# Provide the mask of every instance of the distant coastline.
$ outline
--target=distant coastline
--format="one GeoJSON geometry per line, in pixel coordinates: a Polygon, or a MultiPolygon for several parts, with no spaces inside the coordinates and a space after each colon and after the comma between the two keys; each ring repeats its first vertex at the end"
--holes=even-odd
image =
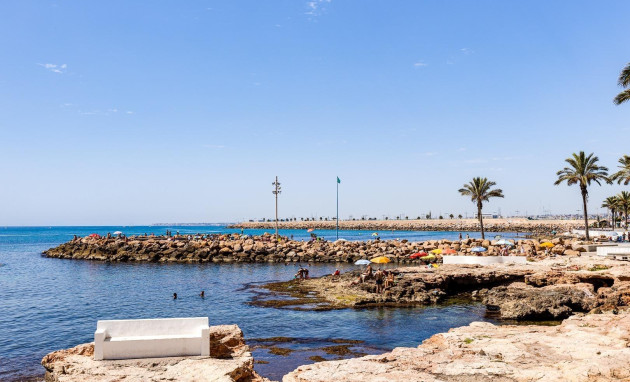
{"type": "MultiPolygon", "coordinates": [[[[450,231],[473,232],[481,230],[477,219],[428,219],[426,220],[357,220],[349,221],[343,220],[339,221],[339,228],[343,230],[371,230],[375,231],[384,230],[415,231],[450,231]]],[[[576,229],[584,229],[584,220],[531,220],[520,218],[513,219],[507,218],[485,218],[484,227],[487,232],[518,232],[540,234],[547,234],[553,232],[562,233],[576,229]]],[[[333,221],[303,221],[279,222],[277,226],[281,229],[321,229],[332,230],[336,229],[337,223],[333,221]]],[[[266,221],[268,222],[244,222],[228,225],[228,228],[259,229],[274,229],[276,222],[266,221]]],[[[594,221],[589,221],[589,225],[594,221]]]]}
{"type": "Polygon", "coordinates": [[[223,223],[155,223],[148,225],[151,226],[169,227],[174,226],[178,227],[197,226],[220,226],[218,227],[226,226],[230,226],[234,224],[236,224],[232,222],[227,222],[223,223]]]}

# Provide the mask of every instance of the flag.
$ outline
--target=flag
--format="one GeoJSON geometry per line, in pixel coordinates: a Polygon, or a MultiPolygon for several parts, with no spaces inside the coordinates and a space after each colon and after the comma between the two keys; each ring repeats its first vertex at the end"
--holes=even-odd
{"type": "Polygon", "coordinates": [[[340,184],[341,182],[339,177],[337,177],[337,183],[340,184]]]}

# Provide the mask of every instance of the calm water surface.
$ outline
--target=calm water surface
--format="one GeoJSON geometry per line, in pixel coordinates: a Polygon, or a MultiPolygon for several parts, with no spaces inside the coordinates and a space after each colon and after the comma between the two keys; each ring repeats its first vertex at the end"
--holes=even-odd
{"type": "MultiPolygon", "coordinates": [[[[436,333],[477,320],[484,320],[484,307],[477,305],[455,305],[440,307],[393,309],[340,310],[324,312],[303,312],[256,307],[247,304],[253,293],[245,286],[253,283],[292,279],[296,266],[268,264],[110,264],[97,262],[49,259],[40,256],[42,251],[71,239],[72,235],[103,234],[120,230],[127,234],[162,233],[167,229],[184,233],[241,232],[220,226],[197,227],[46,227],[0,228],[0,381],[10,381],[43,374],[43,369],[39,363],[46,353],[92,341],[97,319],[209,316],[211,324],[238,324],[247,338],[295,337],[297,342],[291,346],[310,349],[320,346],[323,340],[334,338],[365,340],[365,353],[377,353],[399,346],[416,346],[424,339],[436,333]],[[206,290],[206,299],[197,296],[201,290],[206,290]],[[174,292],[180,297],[176,300],[171,299],[174,292]]],[[[255,358],[268,360],[270,364],[255,366],[264,375],[276,379],[305,361],[301,356],[273,357],[263,348],[254,351],[255,358]]],[[[457,238],[458,232],[379,231],[381,239],[425,240],[435,238],[457,238]]],[[[350,240],[368,240],[371,232],[364,231],[340,231],[340,237],[350,240]]],[[[330,274],[337,265],[311,265],[311,276],[330,274]]],[[[282,230],[281,234],[307,240],[309,234],[302,230],[282,230]]],[[[315,231],[325,238],[334,239],[335,231],[315,231]]],[[[249,234],[260,234],[264,230],[245,230],[249,234]]],[[[342,265],[341,271],[353,269],[352,265],[342,265]]],[[[501,234],[507,238],[515,235],[501,234]]]]}

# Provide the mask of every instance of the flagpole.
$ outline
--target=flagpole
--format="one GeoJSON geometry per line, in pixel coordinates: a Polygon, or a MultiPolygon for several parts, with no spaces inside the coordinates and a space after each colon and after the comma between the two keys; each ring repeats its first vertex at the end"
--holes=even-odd
{"type": "Polygon", "coordinates": [[[336,231],[336,235],[337,241],[339,238],[339,232],[338,234],[339,228],[339,196],[338,191],[339,183],[339,179],[337,176],[337,183],[336,181],[337,189],[337,211],[336,226],[337,224],[336,231]]]}

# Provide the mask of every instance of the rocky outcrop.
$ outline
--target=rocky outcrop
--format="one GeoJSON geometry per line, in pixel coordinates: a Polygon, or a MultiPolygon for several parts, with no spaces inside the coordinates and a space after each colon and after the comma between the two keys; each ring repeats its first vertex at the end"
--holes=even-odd
{"type": "MultiPolygon", "coordinates": [[[[398,230],[433,231],[476,232],[480,231],[479,220],[472,219],[420,219],[380,220],[340,220],[339,228],[345,230],[370,230],[375,231],[398,230]]],[[[549,234],[553,231],[561,233],[577,229],[584,229],[584,220],[531,220],[519,218],[503,219],[505,218],[496,219],[484,218],[484,228],[486,232],[518,232],[538,234],[549,234]]],[[[308,221],[282,221],[277,223],[280,229],[323,229],[332,230],[336,229],[337,224],[335,220],[310,220],[308,221]]],[[[265,222],[244,222],[228,226],[232,228],[238,228],[275,229],[276,222],[271,221],[265,222]]],[[[596,221],[590,221],[590,225],[596,221]]]]}
{"type": "MultiPolygon", "coordinates": [[[[379,256],[386,256],[394,263],[420,263],[423,259],[409,257],[414,253],[438,250],[453,252],[452,254],[492,256],[498,255],[503,248],[496,240],[465,239],[460,241],[443,240],[430,240],[418,242],[410,242],[406,240],[374,240],[357,242],[343,241],[298,241],[281,238],[278,242],[271,235],[253,236],[227,235],[176,237],[155,236],[123,238],[107,238],[91,237],[77,238],[43,252],[45,256],[53,258],[76,259],[118,262],[137,261],[142,262],[217,263],[242,263],[333,262],[352,263],[360,259],[368,259],[379,256]],[[474,247],[483,247],[487,250],[482,253],[471,252],[474,247]]],[[[536,239],[512,241],[514,245],[507,249],[509,254],[527,256],[531,259],[540,259],[553,254],[578,256],[580,252],[569,248],[579,242],[575,239],[559,239],[554,239],[554,247],[549,251],[536,239]]],[[[440,261],[440,255],[431,261],[440,261]]]]}
{"type": "Polygon", "coordinates": [[[520,282],[502,286],[491,289],[484,301],[489,310],[498,310],[502,319],[509,319],[526,320],[530,319],[541,320],[547,319],[551,320],[562,319],[568,317],[575,312],[587,312],[597,307],[597,296],[591,284],[582,283],[576,284],[566,284],[536,287],[520,282]]]}
{"type": "Polygon", "coordinates": [[[242,331],[237,325],[220,325],[211,327],[210,336],[210,341],[211,357],[220,359],[233,358],[244,352],[248,351],[247,345],[245,343],[242,331]]]}
{"type": "Polygon", "coordinates": [[[267,380],[255,374],[253,367],[253,359],[244,341],[241,330],[235,325],[211,326],[211,357],[175,357],[144,359],[93,361],[94,343],[79,345],[73,348],[54,352],[47,355],[42,359],[42,366],[46,369],[45,382],[76,382],[93,381],[97,382],[124,381],[134,382],[153,381],[201,381],[224,382],[262,382],[267,380]]]}
{"type": "Polygon", "coordinates": [[[630,305],[630,262],[584,257],[557,257],[525,264],[465,265],[441,265],[437,267],[407,267],[389,270],[394,274],[394,283],[381,293],[376,293],[376,283],[372,278],[360,283],[359,271],[313,279],[271,283],[258,288],[266,289],[268,293],[263,293],[252,302],[256,305],[301,310],[316,310],[386,306],[424,305],[442,302],[448,298],[465,294],[484,301],[490,312],[496,312],[501,318],[521,320],[553,320],[562,319],[576,313],[588,312],[596,308],[609,310],[630,305]]]}
{"type": "Polygon", "coordinates": [[[283,378],[283,382],[357,382],[362,381],[486,382],[572,381],[577,382],[614,381],[630,381],[630,313],[623,312],[618,315],[610,313],[571,317],[558,326],[496,326],[489,323],[477,322],[436,335],[426,340],[417,348],[397,348],[387,354],[337,361],[328,361],[300,367],[283,378]]]}

